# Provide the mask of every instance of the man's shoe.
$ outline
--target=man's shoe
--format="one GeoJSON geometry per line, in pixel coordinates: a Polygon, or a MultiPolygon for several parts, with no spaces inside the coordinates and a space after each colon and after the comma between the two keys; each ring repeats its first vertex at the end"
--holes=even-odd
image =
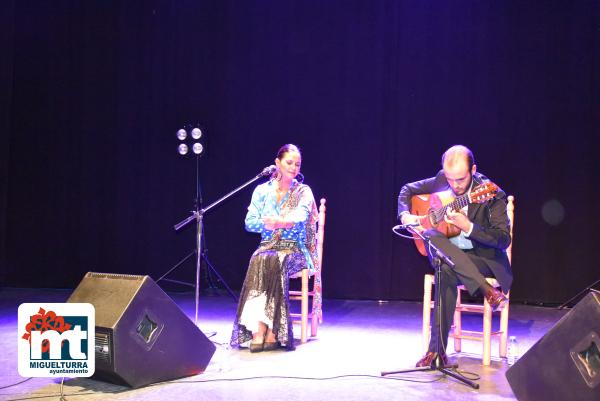
{"type": "Polygon", "coordinates": [[[504,307],[508,301],[505,295],[500,291],[492,287],[491,287],[486,291],[485,298],[492,308],[492,311],[496,311],[504,307]]]}
{"type": "MultiPolygon", "coordinates": [[[[438,354],[429,350],[422,359],[417,362],[416,367],[429,367],[433,364],[432,363],[438,354]]],[[[448,359],[445,353],[440,353],[441,358],[444,365],[444,366],[449,364],[448,359]]]]}

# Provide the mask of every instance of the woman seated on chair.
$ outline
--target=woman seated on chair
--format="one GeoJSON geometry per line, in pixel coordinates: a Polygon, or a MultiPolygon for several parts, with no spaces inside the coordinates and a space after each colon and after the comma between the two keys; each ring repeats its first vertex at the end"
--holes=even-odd
{"type": "Polygon", "coordinates": [[[289,350],[294,350],[294,344],[289,306],[289,277],[306,268],[313,270],[317,264],[316,237],[317,208],[311,189],[296,178],[300,174],[301,158],[300,150],[294,145],[288,143],[279,149],[275,162],[277,168],[269,181],[256,187],[253,193],[245,220],[246,231],[261,233],[261,241],[259,247],[252,255],[241,292],[232,334],[231,346],[248,346],[251,352],[257,352],[276,349],[283,345],[289,350]]]}

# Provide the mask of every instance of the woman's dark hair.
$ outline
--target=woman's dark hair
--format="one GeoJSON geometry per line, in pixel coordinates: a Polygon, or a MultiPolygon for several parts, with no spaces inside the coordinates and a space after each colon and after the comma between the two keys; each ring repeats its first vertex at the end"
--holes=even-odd
{"type": "MultiPolygon", "coordinates": [[[[281,160],[287,152],[296,152],[301,155],[301,151],[300,150],[296,145],[292,144],[285,144],[278,150],[277,155],[277,159],[281,160]]],[[[304,180],[304,176],[300,173],[298,173],[297,179],[301,184],[304,180]]],[[[272,176],[273,179],[277,178],[279,172],[275,171],[272,176]]]]}
{"type": "Polygon", "coordinates": [[[296,152],[300,154],[301,155],[300,149],[295,145],[293,144],[285,144],[278,150],[277,155],[277,159],[281,160],[286,153],[291,152],[296,152]]]}

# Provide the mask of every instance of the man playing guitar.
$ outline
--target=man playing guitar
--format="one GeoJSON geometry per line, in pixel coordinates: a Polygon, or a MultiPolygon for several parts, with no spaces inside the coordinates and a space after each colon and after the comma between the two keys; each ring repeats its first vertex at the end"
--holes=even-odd
{"type": "MultiPolygon", "coordinates": [[[[506,210],[506,194],[477,171],[473,154],[466,146],[456,145],[448,149],[442,156],[442,168],[436,176],[404,185],[400,191],[398,199],[398,215],[402,224],[421,223],[414,229],[419,231],[455,263],[453,268],[443,263],[441,267],[441,286],[436,286],[435,291],[441,291],[440,313],[436,313],[428,351],[416,366],[429,366],[436,357],[435,349],[440,349],[440,356],[445,364],[448,363],[445,351],[456,304],[458,285],[463,284],[471,295],[480,294],[486,298],[494,311],[500,308],[508,301],[503,293],[488,284],[484,277],[495,277],[500,284],[503,291],[508,292],[512,282],[512,271],[505,251],[511,242],[509,222],[506,210]],[[414,205],[419,197],[426,194],[434,194],[429,197],[431,205],[428,215],[415,210],[414,205]],[[437,194],[449,194],[457,198],[451,207],[443,206],[437,194]],[[478,202],[479,197],[472,195],[491,185],[495,191],[478,202]],[[435,347],[439,341],[439,348],[435,347]]],[[[424,250],[432,261],[428,250],[424,250]]]]}

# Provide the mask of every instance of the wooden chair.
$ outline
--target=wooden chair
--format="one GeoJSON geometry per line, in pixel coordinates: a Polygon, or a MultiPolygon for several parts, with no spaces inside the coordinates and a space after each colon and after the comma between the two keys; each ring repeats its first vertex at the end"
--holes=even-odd
{"type": "MultiPolygon", "coordinates": [[[[482,365],[490,365],[491,361],[491,336],[499,336],[499,357],[504,358],[507,354],[508,323],[509,315],[509,301],[500,311],[500,326],[498,331],[492,332],[492,310],[487,300],[483,299],[483,304],[467,303],[463,303],[461,299],[461,292],[466,290],[465,286],[459,285],[458,290],[457,303],[454,316],[453,329],[450,334],[454,339],[454,348],[456,352],[461,352],[461,339],[479,340],[483,341],[482,365]],[[483,327],[482,331],[463,330],[461,318],[463,312],[483,313],[483,327]]],[[[434,275],[426,274],[424,282],[423,315],[422,337],[425,353],[427,350],[431,328],[430,324],[431,310],[434,306],[432,299],[432,287],[434,283],[434,275]]],[[[507,211],[510,223],[510,230],[511,240],[513,237],[514,215],[514,196],[508,196],[507,211]]],[[[486,278],[487,282],[495,288],[499,288],[500,286],[496,279],[492,278],[486,278]]],[[[506,250],[509,262],[512,262],[512,240],[510,245],[506,250]]],[[[511,294],[506,294],[507,298],[511,294]]]]}
{"type": "Polygon", "coordinates": [[[322,279],[321,275],[322,269],[323,249],[325,222],[326,200],[324,198],[320,200],[317,231],[317,241],[318,265],[313,273],[309,273],[308,269],[304,269],[299,273],[289,279],[301,279],[301,291],[290,290],[289,295],[290,301],[297,300],[301,301],[301,313],[291,313],[293,323],[301,323],[301,343],[307,343],[308,319],[311,319],[311,337],[317,336],[318,325],[322,324],[323,315],[322,308],[322,279]],[[313,285],[311,290],[309,290],[309,276],[313,276],[313,285]],[[309,314],[309,300],[312,296],[312,306],[309,314]]]}

